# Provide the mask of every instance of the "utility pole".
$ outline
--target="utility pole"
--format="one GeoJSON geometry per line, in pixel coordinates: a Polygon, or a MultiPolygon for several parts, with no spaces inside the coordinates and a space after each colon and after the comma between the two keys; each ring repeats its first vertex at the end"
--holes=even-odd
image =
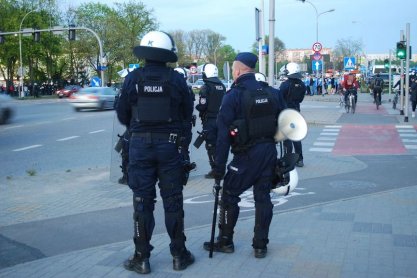
{"type": "Polygon", "coordinates": [[[408,118],[409,94],[409,70],[410,50],[410,23],[407,23],[406,26],[406,57],[405,59],[406,63],[406,67],[405,86],[405,113],[404,122],[408,122],[408,118]]]}
{"type": "Polygon", "coordinates": [[[275,78],[274,74],[275,54],[274,38],[275,36],[274,28],[275,22],[275,0],[270,0],[269,3],[269,40],[268,71],[268,84],[273,87],[275,78]]]}

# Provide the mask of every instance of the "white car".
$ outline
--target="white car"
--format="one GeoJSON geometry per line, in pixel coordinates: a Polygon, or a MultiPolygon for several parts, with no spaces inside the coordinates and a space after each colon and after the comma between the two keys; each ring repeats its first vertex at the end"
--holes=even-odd
{"type": "Polygon", "coordinates": [[[89,87],[82,89],[76,93],[72,94],[69,98],[70,103],[71,103],[76,111],[80,111],[82,109],[92,109],[101,110],[110,109],[114,109],[114,104],[117,93],[113,88],[109,87],[89,87]]]}
{"type": "Polygon", "coordinates": [[[5,124],[9,122],[14,113],[14,110],[12,104],[12,98],[8,95],[4,94],[0,94],[0,124],[5,124]]]}

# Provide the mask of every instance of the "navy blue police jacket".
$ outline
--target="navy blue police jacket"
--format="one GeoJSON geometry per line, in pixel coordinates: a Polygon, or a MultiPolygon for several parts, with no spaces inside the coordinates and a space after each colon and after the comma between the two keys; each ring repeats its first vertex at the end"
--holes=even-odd
{"type": "MultiPolygon", "coordinates": [[[[243,93],[245,89],[252,90],[261,89],[264,85],[260,82],[256,81],[254,73],[248,73],[240,76],[236,79],[231,88],[225,95],[223,98],[219,113],[217,119],[217,126],[218,130],[216,146],[215,167],[216,173],[224,174],[232,141],[230,134],[230,127],[235,120],[243,117],[243,93]]],[[[279,90],[271,88],[276,101],[274,103],[277,115],[287,107],[283,97],[279,90]]]]}
{"type": "Polygon", "coordinates": [[[177,111],[173,121],[168,123],[148,124],[150,123],[141,123],[134,120],[132,106],[137,106],[138,96],[136,89],[136,85],[139,79],[139,69],[136,69],[128,74],[126,77],[122,87],[116,110],[119,121],[124,125],[129,126],[131,132],[175,133],[182,135],[191,134],[191,125],[184,125],[184,121],[191,122],[193,109],[193,102],[191,101],[189,89],[183,76],[177,72],[165,66],[165,63],[151,61],[147,61],[143,70],[149,71],[157,74],[159,73],[163,74],[170,70],[171,70],[170,78],[170,82],[173,86],[171,92],[171,111],[177,111]]]}

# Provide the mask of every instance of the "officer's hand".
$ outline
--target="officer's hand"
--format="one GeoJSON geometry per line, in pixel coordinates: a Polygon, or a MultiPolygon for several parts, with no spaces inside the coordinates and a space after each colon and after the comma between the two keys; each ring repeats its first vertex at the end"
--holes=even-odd
{"type": "Polygon", "coordinates": [[[222,171],[214,170],[214,174],[213,172],[215,181],[216,184],[220,184],[221,180],[223,179],[225,174],[224,171],[222,171]]]}

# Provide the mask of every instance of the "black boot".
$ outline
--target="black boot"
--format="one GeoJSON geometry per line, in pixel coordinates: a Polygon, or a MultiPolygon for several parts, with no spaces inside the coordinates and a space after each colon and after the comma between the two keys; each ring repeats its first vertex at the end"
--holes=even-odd
{"type": "Polygon", "coordinates": [[[124,263],[124,268],[130,271],[134,271],[141,274],[147,274],[151,272],[151,270],[149,262],[149,258],[145,257],[144,257],[139,253],[135,252],[135,254],[127,260],[124,263]]]}
{"type": "Polygon", "coordinates": [[[262,258],[266,257],[267,253],[267,245],[269,241],[268,237],[270,224],[272,220],[272,216],[273,206],[271,202],[264,202],[260,203],[260,202],[255,203],[255,219],[254,236],[252,246],[254,249],[254,256],[257,258],[262,258]]]}
{"type": "Polygon", "coordinates": [[[193,264],[195,259],[191,252],[186,249],[184,249],[182,253],[181,251],[181,254],[177,256],[173,256],[173,269],[178,271],[186,269],[189,265],[193,264]]]}
{"type": "MultiPolygon", "coordinates": [[[[165,222],[167,230],[171,240],[170,247],[170,251],[173,258],[173,269],[178,271],[186,269],[190,265],[195,261],[194,257],[191,252],[186,249],[185,244],[186,238],[184,232],[184,212],[182,208],[176,212],[165,212],[165,222]]],[[[178,201],[182,203],[182,195],[178,201]]]]}
{"type": "Polygon", "coordinates": [[[215,171],[211,170],[206,174],[205,173],[205,178],[208,179],[214,179],[215,177],[214,176],[214,172],[215,171]]]}
{"type": "MultiPolygon", "coordinates": [[[[214,243],[213,247],[213,251],[216,252],[229,253],[233,253],[234,251],[234,244],[232,239],[225,237],[221,237],[223,238],[218,238],[214,243]]],[[[211,246],[210,242],[204,242],[203,247],[206,251],[210,251],[210,246],[211,246]]]]}

